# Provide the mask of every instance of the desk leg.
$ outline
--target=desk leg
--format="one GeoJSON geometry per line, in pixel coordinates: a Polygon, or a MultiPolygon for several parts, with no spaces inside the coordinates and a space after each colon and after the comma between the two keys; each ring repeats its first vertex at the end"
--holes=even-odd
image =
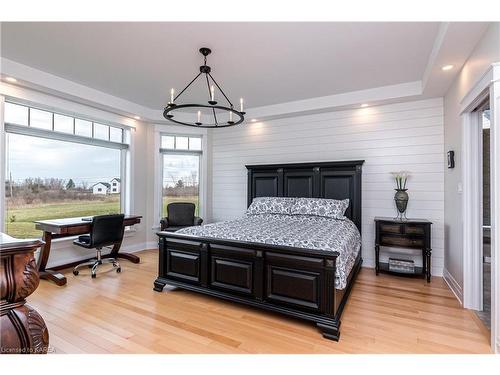
{"type": "Polygon", "coordinates": [[[41,247],[40,254],[38,260],[38,268],[40,279],[44,279],[52,281],[57,285],[60,286],[66,285],[67,281],[66,277],[62,274],[51,270],[46,269],[46,267],[49,257],[51,246],[52,236],[52,232],[43,232],[43,240],[45,243],[45,245],[41,247]]]}
{"type": "Polygon", "coordinates": [[[104,254],[102,258],[119,258],[128,260],[132,262],[133,263],[140,263],[140,258],[137,256],[133,254],[127,253],[121,253],[119,252],[121,245],[121,243],[114,245],[112,250],[111,250],[110,254],[105,255],[104,254]]]}
{"type": "Polygon", "coordinates": [[[379,271],[379,259],[380,247],[377,243],[375,246],[375,268],[376,274],[378,277],[379,271]]]}
{"type": "Polygon", "coordinates": [[[427,282],[430,282],[431,280],[431,256],[432,250],[430,249],[426,249],[425,254],[426,252],[426,276],[427,282]]]}

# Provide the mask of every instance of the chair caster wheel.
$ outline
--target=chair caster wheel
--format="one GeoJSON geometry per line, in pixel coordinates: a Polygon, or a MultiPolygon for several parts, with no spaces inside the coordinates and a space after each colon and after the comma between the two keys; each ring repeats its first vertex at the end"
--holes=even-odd
{"type": "Polygon", "coordinates": [[[74,270],[73,269],[73,274],[76,276],[78,276],[79,272],[80,271],[74,270]]]}
{"type": "Polygon", "coordinates": [[[117,273],[121,273],[121,267],[118,267],[116,270],[117,273]]]}
{"type": "Polygon", "coordinates": [[[93,278],[96,278],[96,274],[91,274],[92,279],[93,278]]]}

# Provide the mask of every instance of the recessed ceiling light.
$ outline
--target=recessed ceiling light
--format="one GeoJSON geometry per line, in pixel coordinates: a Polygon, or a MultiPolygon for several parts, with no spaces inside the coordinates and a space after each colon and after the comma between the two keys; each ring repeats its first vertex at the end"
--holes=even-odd
{"type": "Polygon", "coordinates": [[[444,71],[450,70],[455,66],[451,65],[445,65],[444,67],[443,65],[441,69],[444,71]]]}
{"type": "Polygon", "coordinates": [[[363,104],[362,103],[360,107],[363,108],[368,107],[368,104],[364,103],[363,104]]]}
{"type": "Polygon", "coordinates": [[[253,118],[252,120],[251,118],[251,122],[257,122],[257,119],[253,118]]]}
{"type": "Polygon", "coordinates": [[[6,81],[14,83],[17,82],[17,81],[18,80],[13,77],[6,77],[6,79],[5,77],[6,81]]]}
{"type": "Polygon", "coordinates": [[[141,117],[136,115],[135,117],[134,115],[134,119],[139,120],[141,119],[141,117]]]}

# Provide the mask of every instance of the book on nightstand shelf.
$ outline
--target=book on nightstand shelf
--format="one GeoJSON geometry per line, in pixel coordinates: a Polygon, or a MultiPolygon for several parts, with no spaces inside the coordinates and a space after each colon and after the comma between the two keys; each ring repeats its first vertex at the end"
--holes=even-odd
{"type": "Polygon", "coordinates": [[[394,258],[389,258],[389,271],[394,272],[408,273],[411,274],[415,273],[415,265],[413,260],[400,259],[394,258]]]}

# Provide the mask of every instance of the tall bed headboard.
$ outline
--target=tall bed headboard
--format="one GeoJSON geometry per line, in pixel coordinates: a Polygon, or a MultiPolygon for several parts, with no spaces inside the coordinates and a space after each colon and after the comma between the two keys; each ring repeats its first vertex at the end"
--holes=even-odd
{"type": "Polygon", "coordinates": [[[246,165],[248,171],[247,204],[250,205],[254,198],[266,196],[273,197],[304,197],[338,199],[349,199],[350,203],[345,215],[354,222],[361,232],[361,212],[362,208],[361,195],[361,180],[363,159],[353,161],[343,161],[308,163],[255,165],[246,165]]]}

